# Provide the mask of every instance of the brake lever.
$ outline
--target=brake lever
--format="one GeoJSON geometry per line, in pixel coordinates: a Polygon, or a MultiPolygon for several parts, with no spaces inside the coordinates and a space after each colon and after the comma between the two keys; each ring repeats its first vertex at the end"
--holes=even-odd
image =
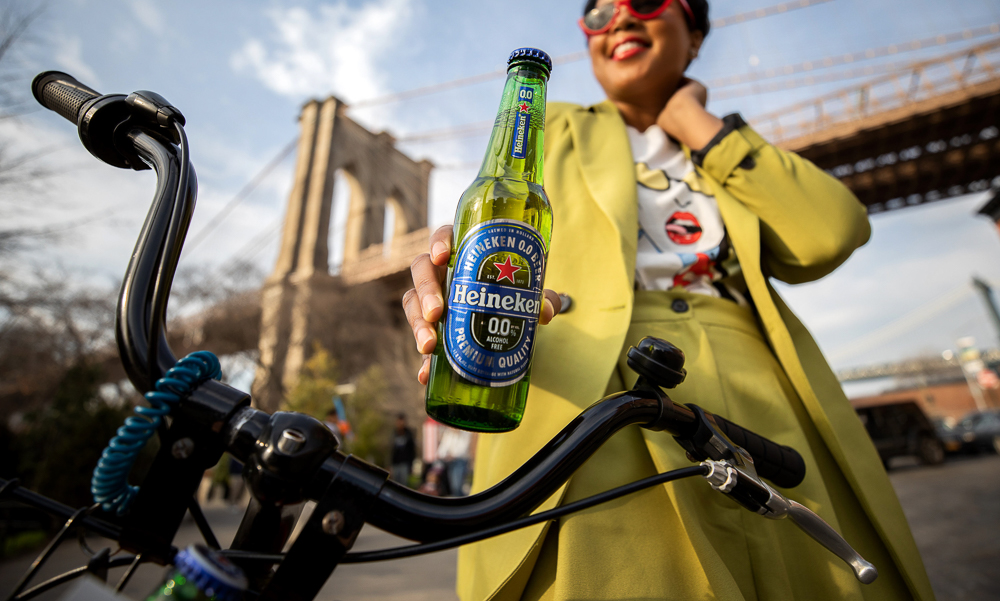
{"type": "Polygon", "coordinates": [[[752,457],[746,450],[732,442],[726,435],[722,433],[701,407],[688,405],[696,418],[689,435],[675,438],[687,452],[689,459],[699,462],[708,469],[704,477],[714,489],[726,494],[749,510],[771,519],[782,519],[789,516],[796,526],[848,564],[860,582],[868,585],[878,577],[877,569],[850,546],[839,533],[819,516],[804,506],[785,497],[767,484],[757,474],[752,457]]]}
{"type": "Polygon", "coordinates": [[[704,477],[714,489],[732,496],[743,506],[769,519],[782,519],[787,517],[804,532],[848,564],[859,581],[864,584],[871,584],[879,576],[875,566],[863,558],[837,531],[818,515],[798,502],[788,499],[768,485],[756,475],[752,459],[741,448],[737,447],[738,451],[733,460],[727,459],[718,460],[708,459],[700,463],[709,469],[704,477]],[[747,503],[747,499],[759,499],[766,495],[767,499],[758,505],[747,503]]]}

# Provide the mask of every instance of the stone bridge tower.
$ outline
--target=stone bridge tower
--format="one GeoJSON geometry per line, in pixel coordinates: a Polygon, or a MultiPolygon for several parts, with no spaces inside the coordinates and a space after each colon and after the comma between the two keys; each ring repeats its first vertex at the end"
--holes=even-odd
{"type": "Polygon", "coordinates": [[[345,115],[346,104],[331,96],[324,101],[309,101],[301,111],[297,161],[276,266],[263,286],[260,358],[252,394],[257,405],[268,411],[274,411],[293,384],[309,354],[318,323],[319,312],[325,311],[328,324],[330,308],[320,306],[334,289],[379,280],[397,303],[406,287],[409,264],[416,255],[426,250],[427,233],[428,182],[432,164],[427,161],[415,162],[395,148],[393,139],[388,133],[371,133],[345,115]],[[335,175],[339,170],[350,187],[348,215],[345,232],[343,262],[339,277],[329,273],[329,239],[335,175]],[[386,244],[385,213],[390,206],[395,216],[391,244],[386,244]]]}

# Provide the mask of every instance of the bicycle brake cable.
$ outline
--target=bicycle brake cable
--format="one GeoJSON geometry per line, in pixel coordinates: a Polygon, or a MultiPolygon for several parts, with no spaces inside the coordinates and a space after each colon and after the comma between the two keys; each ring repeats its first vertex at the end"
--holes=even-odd
{"type": "MultiPolygon", "coordinates": [[[[341,558],[339,564],[372,562],[398,559],[436,552],[475,542],[512,531],[559,518],[565,515],[586,509],[656,485],[695,476],[705,476],[708,472],[708,467],[701,465],[678,469],[648,477],[553,509],[479,531],[439,541],[363,552],[348,553],[341,558]]],[[[245,560],[279,562],[284,558],[284,554],[269,554],[227,550],[221,552],[228,557],[245,560]]]]}

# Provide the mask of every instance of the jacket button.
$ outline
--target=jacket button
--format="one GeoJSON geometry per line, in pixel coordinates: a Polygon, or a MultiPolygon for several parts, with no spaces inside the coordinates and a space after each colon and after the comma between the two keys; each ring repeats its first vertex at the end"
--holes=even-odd
{"type": "Polygon", "coordinates": [[[677,313],[682,313],[687,312],[689,308],[688,304],[685,300],[681,299],[674,299],[671,305],[672,310],[677,313]]]}

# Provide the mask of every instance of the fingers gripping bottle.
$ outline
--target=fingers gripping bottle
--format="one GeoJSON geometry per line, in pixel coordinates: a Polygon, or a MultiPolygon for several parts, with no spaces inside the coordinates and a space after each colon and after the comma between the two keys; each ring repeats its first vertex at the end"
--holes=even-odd
{"type": "Polygon", "coordinates": [[[510,55],[504,92],[486,154],[476,180],[464,191],[456,211],[451,256],[445,288],[445,313],[438,327],[438,344],[432,358],[426,396],[426,412],[437,421],[462,429],[483,432],[502,432],[517,428],[523,416],[530,378],[530,362],[543,303],[542,290],[552,223],[551,207],[544,191],[542,158],[546,83],[551,71],[551,59],[541,50],[521,48],[510,55]]]}

